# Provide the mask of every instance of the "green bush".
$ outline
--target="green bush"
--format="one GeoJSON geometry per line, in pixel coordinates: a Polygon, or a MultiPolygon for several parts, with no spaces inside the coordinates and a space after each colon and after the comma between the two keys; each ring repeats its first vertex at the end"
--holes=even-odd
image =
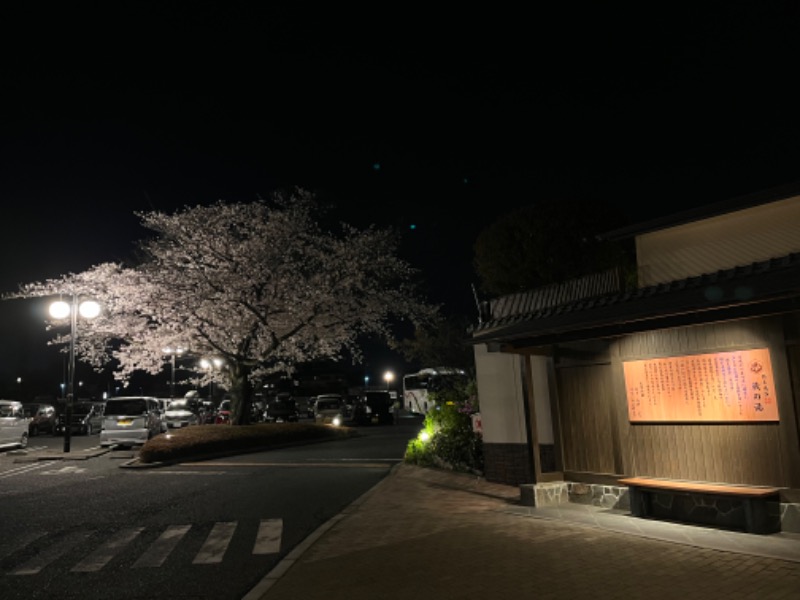
{"type": "Polygon", "coordinates": [[[407,446],[404,460],[409,463],[424,466],[433,466],[474,473],[482,473],[484,468],[482,437],[473,431],[471,415],[478,411],[474,380],[467,385],[437,392],[431,394],[435,406],[425,416],[423,434],[428,438],[424,440],[420,437],[410,441],[407,446]]]}

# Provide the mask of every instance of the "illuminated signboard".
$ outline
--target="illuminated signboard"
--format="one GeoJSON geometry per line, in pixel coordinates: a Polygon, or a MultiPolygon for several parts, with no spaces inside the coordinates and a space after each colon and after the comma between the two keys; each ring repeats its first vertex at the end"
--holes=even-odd
{"type": "Polygon", "coordinates": [[[623,362],[629,417],[630,422],[704,422],[779,421],[772,368],[768,349],[747,350],[623,362]]]}

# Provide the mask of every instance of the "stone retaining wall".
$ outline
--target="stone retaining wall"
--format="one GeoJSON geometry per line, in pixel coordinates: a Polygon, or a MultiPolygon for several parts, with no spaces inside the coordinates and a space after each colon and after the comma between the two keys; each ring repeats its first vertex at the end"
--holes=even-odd
{"type": "MultiPolygon", "coordinates": [[[[520,503],[525,506],[544,507],[571,503],[596,506],[609,509],[630,510],[628,487],[560,481],[536,484],[520,484],[520,503]]],[[[714,496],[674,494],[670,493],[651,492],[653,496],[653,506],[654,516],[724,527],[738,527],[743,518],[743,504],[739,499],[714,496]]],[[[781,531],[796,533],[800,533],[800,503],[780,503],[776,508],[780,511],[781,531]]]]}

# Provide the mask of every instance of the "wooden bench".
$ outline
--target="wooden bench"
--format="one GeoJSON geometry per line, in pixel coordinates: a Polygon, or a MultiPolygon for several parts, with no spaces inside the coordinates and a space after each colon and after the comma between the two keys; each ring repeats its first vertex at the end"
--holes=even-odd
{"type": "Polygon", "coordinates": [[[688,494],[699,494],[712,496],[737,497],[743,501],[745,522],[744,529],[748,533],[766,534],[780,531],[779,516],[769,514],[768,503],[779,503],[780,488],[769,487],[737,485],[639,477],[618,479],[619,483],[628,487],[632,515],[648,519],[653,513],[651,496],[653,492],[688,494]]]}

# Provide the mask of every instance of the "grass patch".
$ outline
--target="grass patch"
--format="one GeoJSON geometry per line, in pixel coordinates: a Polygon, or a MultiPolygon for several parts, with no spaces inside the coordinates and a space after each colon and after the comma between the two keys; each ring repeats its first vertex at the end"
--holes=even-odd
{"type": "Polygon", "coordinates": [[[295,443],[349,438],[358,434],[354,429],[311,423],[289,423],[271,424],[235,425],[200,425],[171,430],[167,433],[159,435],[147,441],[139,451],[139,461],[145,463],[150,463],[194,457],[199,455],[273,448],[295,443]]]}

